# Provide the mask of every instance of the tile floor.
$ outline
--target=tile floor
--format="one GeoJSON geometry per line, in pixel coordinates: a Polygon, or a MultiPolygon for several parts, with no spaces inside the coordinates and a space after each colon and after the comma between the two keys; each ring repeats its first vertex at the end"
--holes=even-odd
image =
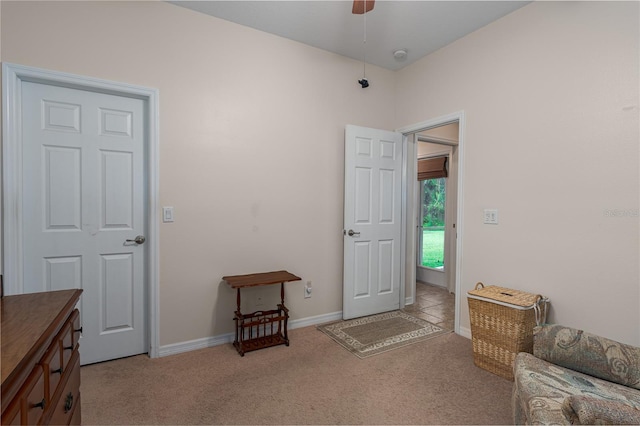
{"type": "Polygon", "coordinates": [[[407,305],[404,309],[406,312],[435,324],[447,330],[454,330],[455,304],[455,295],[448,292],[447,289],[418,281],[416,284],[416,299],[413,305],[407,305]]]}

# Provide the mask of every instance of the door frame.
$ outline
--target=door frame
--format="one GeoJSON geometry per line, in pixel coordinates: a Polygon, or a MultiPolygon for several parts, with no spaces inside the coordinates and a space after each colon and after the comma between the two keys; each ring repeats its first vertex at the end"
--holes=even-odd
{"type": "MultiPolygon", "coordinates": [[[[460,323],[460,310],[462,298],[460,292],[462,276],[462,252],[464,231],[463,204],[464,147],[465,112],[462,110],[397,129],[396,131],[402,133],[404,138],[403,144],[405,148],[405,173],[403,173],[403,204],[406,208],[404,214],[406,225],[403,230],[403,247],[406,252],[402,256],[406,269],[405,277],[412,285],[412,298],[415,303],[416,287],[416,269],[417,265],[416,244],[406,244],[414,240],[409,238],[408,232],[415,234],[416,221],[415,210],[415,201],[412,193],[408,193],[409,189],[414,187],[408,183],[417,180],[417,169],[409,164],[416,164],[417,158],[417,152],[414,142],[411,150],[409,145],[417,133],[458,121],[459,127],[457,180],[456,239],[455,296],[455,321],[454,330],[455,334],[461,334],[460,323]]],[[[401,307],[404,303],[404,296],[402,291],[401,307]]],[[[401,290],[407,286],[404,280],[405,285],[401,286],[401,290]]]]}
{"type": "Polygon", "coordinates": [[[151,88],[10,63],[2,63],[2,106],[3,110],[2,175],[2,208],[3,218],[2,241],[3,245],[2,260],[5,287],[4,294],[21,294],[24,290],[23,280],[22,231],[22,138],[21,130],[22,82],[31,82],[143,100],[146,113],[144,124],[147,136],[145,141],[146,167],[144,179],[146,188],[145,217],[147,224],[146,264],[144,289],[147,317],[148,355],[153,358],[159,356],[159,214],[158,188],[159,184],[159,90],[151,88]]]}

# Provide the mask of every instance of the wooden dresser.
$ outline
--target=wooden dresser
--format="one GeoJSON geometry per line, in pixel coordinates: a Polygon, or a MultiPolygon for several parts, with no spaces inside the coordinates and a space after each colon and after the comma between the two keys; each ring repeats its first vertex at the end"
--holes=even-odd
{"type": "Polygon", "coordinates": [[[78,340],[81,332],[79,312],[75,307],[83,290],[62,290],[58,291],[9,296],[2,297],[0,304],[1,330],[0,348],[1,354],[1,425],[34,424],[81,424],[80,395],[80,365],[78,340]]]}

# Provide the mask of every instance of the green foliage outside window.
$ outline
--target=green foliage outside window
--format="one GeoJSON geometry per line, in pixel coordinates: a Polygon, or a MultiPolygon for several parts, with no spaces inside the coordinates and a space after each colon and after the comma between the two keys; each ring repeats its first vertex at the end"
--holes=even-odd
{"type": "Polygon", "coordinates": [[[423,181],[423,189],[424,193],[423,202],[423,218],[422,222],[423,230],[422,265],[431,268],[442,268],[444,265],[444,235],[445,217],[446,181],[444,177],[437,179],[431,179],[423,181]]]}
{"type": "Polygon", "coordinates": [[[444,265],[444,230],[430,230],[424,229],[423,232],[422,261],[422,266],[430,268],[441,269],[444,265]]]}
{"type": "Polygon", "coordinates": [[[424,190],[423,221],[423,227],[442,227],[445,223],[445,200],[446,196],[445,189],[445,178],[441,178],[437,179],[431,179],[424,181],[423,190],[424,190]]]}

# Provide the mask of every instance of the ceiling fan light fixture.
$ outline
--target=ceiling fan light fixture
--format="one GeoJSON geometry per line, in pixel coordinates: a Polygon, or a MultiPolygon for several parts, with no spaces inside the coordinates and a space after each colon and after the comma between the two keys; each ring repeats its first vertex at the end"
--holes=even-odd
{"type": "Polygon", "coordinates": [[[353,1],[352,10],[352,14],[364,14],[373,10],[375,2],[375,0],[355,0],[353,1]]]}
{"type": "Polygon", "coordinates": [[[400,62],[405,60],[407,57],[407,50],[405,49],[399,49],[393,52],[393,54],[395,60],[400,62]]]}
{"type": "Polygon", "coordinates": [[[352,13],[357,14],[363,14],[364,27],[363,48],[363,78],[357,81],[363,89],[369,87],[369,83],[366,77],[366,33],[366,13],[373,9],[374,0],[354,0],[352,13]]]}

